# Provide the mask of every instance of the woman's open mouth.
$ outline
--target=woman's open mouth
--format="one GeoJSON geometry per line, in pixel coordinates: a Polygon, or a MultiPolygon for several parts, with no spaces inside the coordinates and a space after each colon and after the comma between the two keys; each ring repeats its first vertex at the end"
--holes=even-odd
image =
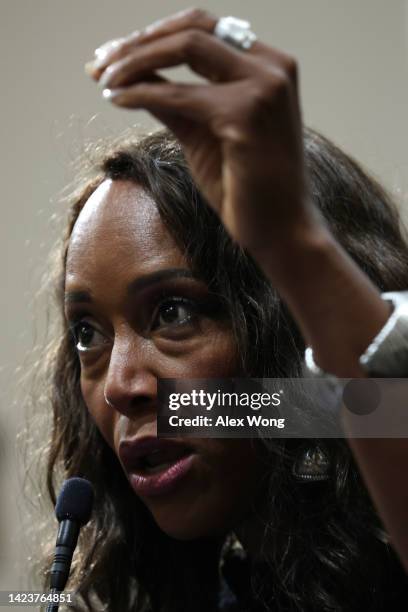
{"type": "Polygon", "coordinates": [[[194,460],[195,454],[191,448],[182,443],[167,439],[160,439],[153,437],[142,437],[144,438],[122,441],[119,447],[119,455],[128,475],[131,486],[139,496],[155,496],[171,492],[179,483],[189,471],[194,460]]]}

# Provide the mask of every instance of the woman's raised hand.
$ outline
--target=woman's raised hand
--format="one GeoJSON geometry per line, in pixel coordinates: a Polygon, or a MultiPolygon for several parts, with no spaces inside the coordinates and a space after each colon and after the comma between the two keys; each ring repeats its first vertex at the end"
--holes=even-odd
{"type": "Polygon", "coordinates": [[[302,125],[297,86],[297,68],[293,58],[256,40],[248,51],[241,51],[218,39],[213,33],[217,19],[203,10],[190,9],[164,19],[141,31],[107,43],[96,50],[96,60],[87,64],[87,71],[103,87],[105,97],[120,107],[145,109],[170,128],[182,145],[195,181],[234,239],[247,249],[262,264],[271,259],[283,243],[286,251],[292,239],[319,226],[307,195],[303,155],[302,125]],[[158,75],[157,70],[185,64],[206,80],[198,83],[179,83],[170,81],[158,75]]]}
{"type": "Polygon", "coordinates": [[[341,376],[362,375],[358,358],[385,322],[390,312],[378,291],[335,241],[309,198],[304,162],[302,124],[298,95],[296,62],[290,57],[256,40],[247,52],[236,48],[213,35],[217,19],[205,11],[190,9],[160,21],[141,31],[108,43],[96,50],[96,60],[87,65],[87,70],[103,89],[105,97],[121,107],[146,109],[171,129],[183,146],[193,177],[233,238],[250,252],[288,305],[307,343],[313,347],[319,366],[341,376]],[[177,83],[161,77],[156,71],[184,64],[204,79],[198,83],[177,83]]]}

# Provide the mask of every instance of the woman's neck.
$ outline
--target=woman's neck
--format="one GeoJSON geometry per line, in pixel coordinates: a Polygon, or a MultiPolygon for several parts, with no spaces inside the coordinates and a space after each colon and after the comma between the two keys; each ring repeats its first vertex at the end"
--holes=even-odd
{"type": "Polygon", "coordinates": [[[250,559],[255,562],[261,561],[264,556],[265,530],[268,523],[267,520],[266,508],[264,508],[262,512],[258,511],[250,514],[241,521],[233,531],[250,559]]]}

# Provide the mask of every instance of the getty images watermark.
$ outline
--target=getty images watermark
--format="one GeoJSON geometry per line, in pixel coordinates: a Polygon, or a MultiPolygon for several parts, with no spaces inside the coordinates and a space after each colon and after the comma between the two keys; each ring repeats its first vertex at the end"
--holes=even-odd
{"type": "Polygon", "coordinates": [[[314,378],[248,379],[226,379],[160,379],[158,385],[158,435],[164,437],[175,437],[180,436],[225,438],[232,437],[247,438],[254,437],[319,438],[360,437],[408,437],[408,379],[320,379],[314,378]]]}

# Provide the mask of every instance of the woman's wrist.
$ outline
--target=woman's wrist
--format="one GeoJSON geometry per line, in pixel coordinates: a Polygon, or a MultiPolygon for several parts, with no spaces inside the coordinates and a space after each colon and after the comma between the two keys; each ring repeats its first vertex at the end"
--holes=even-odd
{"type": "Polygon", "coordinates": [[[365,376],[359,361],[359,357],[384,325],[390,314],[390,305],[382,300],[380,293],[375,286],[354,262],[335,239],[325,224],[311,226],[295,228],[286,240],[278,243],[269,258],[259,262],[265,273],[279,292],[289,308],[302,333],[306,343],[313,348],[316,362],[324,370],[341,377],[365,376]]]}
{"type": "Polygon", "coordinates": [[[250,248],[251,254],[274,286],[279,290],[291,285],[294,280],[294,272],[297,276],[302,268],[306,275],[315,275],[315,264],[329,253],[334,239],[320,211],[314,208],[310,210],[305,209],[294,220],[290,219],[286,224],[280,223],[269,233],[269,238],[267,242],[258,244],[256,248],[250,248]]]}

